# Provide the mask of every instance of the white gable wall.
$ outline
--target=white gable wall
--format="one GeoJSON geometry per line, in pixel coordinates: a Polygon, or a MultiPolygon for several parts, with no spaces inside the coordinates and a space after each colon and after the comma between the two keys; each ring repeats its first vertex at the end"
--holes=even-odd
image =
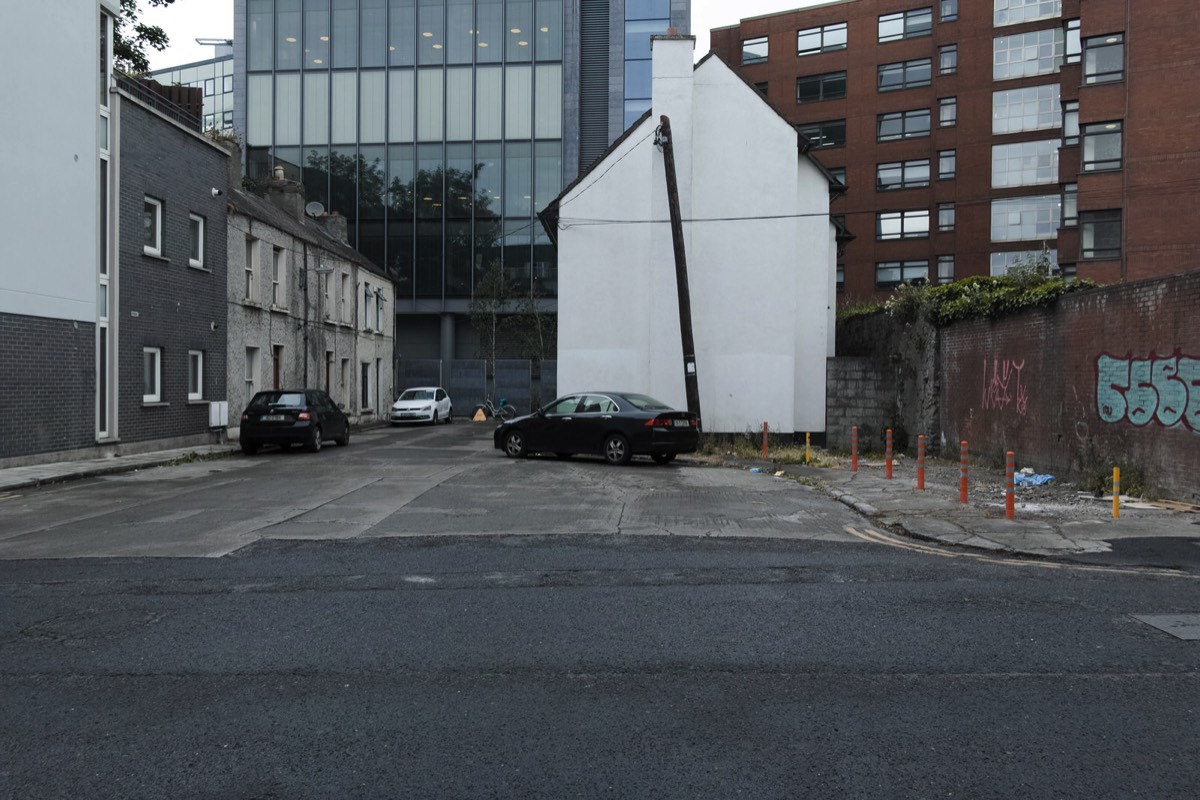
{"type": "Polygon", "coordinates": [[[779,432],[824,430],[825,358],[830,353],[835,251],[828,213],[828,184],[823,174],[797,152],[797,134],[755,92],[715,57],[693,70],[690,39],[655,39],[653,114],[561,201],[558,386],[565,392],[607,387],[644,391],[680,408],[686,407],[673,249],[662,154],[652,144],[660,113],[670,117],[684,228],[701,404],[705,430],[720,432],[757,430],[765,419],[779,432]],[[623,220],[623,224],[577,224],[584,220],[623,220]]]}

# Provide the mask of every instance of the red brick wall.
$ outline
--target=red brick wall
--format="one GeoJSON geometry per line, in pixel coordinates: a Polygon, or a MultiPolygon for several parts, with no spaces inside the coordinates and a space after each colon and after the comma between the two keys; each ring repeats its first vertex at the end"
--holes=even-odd
{"type": "Polygon", "coordinates": [[[954,325],[941,331],[942,424],[948,447],[965,438],[974,454],[997,460],[1009,449],[1016,451],[1018,464],[1065,477],[1091,471],[1110,472],[1113,465],[1140,469],[1149,483],[1180,499],[1200,500],[1200,288],[1200,271],[1071,294],[1059,300],[1056,308],[1031,311],[998,321],[976,321],[954,325]]]}

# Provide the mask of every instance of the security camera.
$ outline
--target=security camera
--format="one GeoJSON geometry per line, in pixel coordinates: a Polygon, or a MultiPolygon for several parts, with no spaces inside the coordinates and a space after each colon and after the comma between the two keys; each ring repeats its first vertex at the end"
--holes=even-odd
{"type": "Polygon", "coordinates": [[[214,187],[211,189],[213,197],[220,197],[223,193],[221,189],[214,187]]]}

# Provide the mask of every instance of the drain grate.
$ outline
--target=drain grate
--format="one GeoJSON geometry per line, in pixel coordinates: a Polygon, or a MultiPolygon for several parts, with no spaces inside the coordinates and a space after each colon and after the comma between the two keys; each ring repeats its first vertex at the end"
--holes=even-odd
{"type": "Polygon", "coordinates": [[[1182,640],[1195,640],[1200,641],[1200,614],[1160,614],[1156,615],[1130,615],[1135,619],[1165,632],[1182,640]]]}

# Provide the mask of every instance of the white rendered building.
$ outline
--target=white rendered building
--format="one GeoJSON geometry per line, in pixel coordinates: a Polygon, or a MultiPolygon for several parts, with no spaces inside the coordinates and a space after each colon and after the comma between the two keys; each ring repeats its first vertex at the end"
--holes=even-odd
{"type": "Polygon", "coordinates": [[[701,412],[705,431],[735,433],[761,429],[764,420],[778,433],[825,431],[825,359],[833,355],[837,230],[829,215],[830,193],[837,188],[826,170],[801,150],[799,134],[722,61],[711,55],[692,67],[694,39],[685,35],[654,38],[652,107],[593,167],[567,188],[541,216],[558,245],[559,277],[558,393],[603,389],[645,392],[678,408],[687,408],[675,264],[663,151],[655,144],[661,116],[669,117],[683,224],[701,412]]]}

